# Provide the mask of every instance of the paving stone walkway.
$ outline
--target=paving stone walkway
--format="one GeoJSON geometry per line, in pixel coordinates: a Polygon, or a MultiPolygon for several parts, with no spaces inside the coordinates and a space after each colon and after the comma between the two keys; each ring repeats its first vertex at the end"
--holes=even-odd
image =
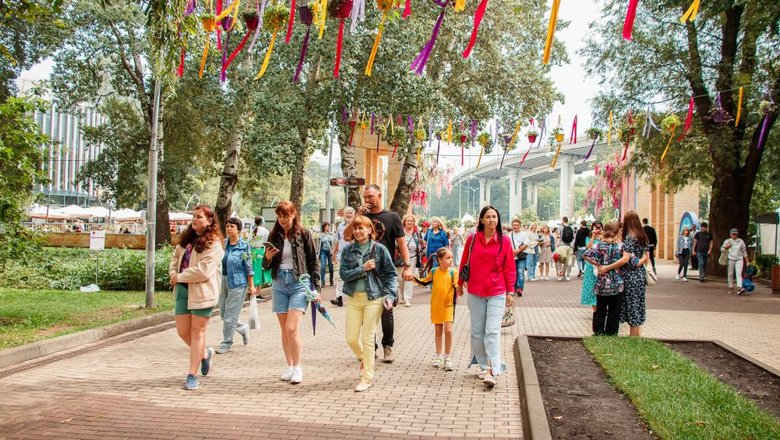
{"type": "MultiPolygon", "coordinates": [[[[304,342],[304,383],[295,386],[278,379],[284,365],[278,326],[267,302],[260,305],[262,329],[253,331],[249,345],[216,357],[212,371],[196,392],[182,389],[188,353],[173,328],[2,377],[0,381],[0,439],[45,438],[93,439],[130,438],[190,439],[307,438],[522,438],[519,394],[511,347],[519,334],[581,336],[590,334],[590,310],[579,304],[579,280],[529,282],[526,295],[518,301],[517,324],[503,330],[503,355],[509,369],[493,391],[486,391],[467,366],[469,355],[468,312],[463,300],[457,308],[454,330],[454,355],[457,369],[448,373],[428,366],[433,352],[433,329],[429,322],[428,293],[418,288],[413,307],[399,307],[396,313],[396,361],[392,364],[378,363],[374,387],[362,395],[352,391],[358,380],[358,364],[343,340],[344,309],[331,306],[336,328],[321,319],[314,337],[308,316],[301,326],[304,342]]],[[[663,279],[648,294],[648,322],[643,332],[647,337],[719,339],[780,370],[780,295],[773,296],[762,286],[752,297],[729,296],[723,283],[674,282],[671,265],[659,267],[663,279]]],[[[221,335],[221,319],[214,318],[208,330],[208,343],[217,346],[221,335]]],[[[332,299],[332,288],[325,288],[324,299],[332,299]]]]}

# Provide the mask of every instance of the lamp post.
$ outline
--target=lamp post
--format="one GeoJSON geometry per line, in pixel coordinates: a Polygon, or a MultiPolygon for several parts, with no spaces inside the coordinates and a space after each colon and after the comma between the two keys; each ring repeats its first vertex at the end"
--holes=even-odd
{"type": "Polygon", "coordinates": [[[473,196],[475,191],[479,191],[480,187],[474,188],[472,188],[471,184],[471,180],[469,180],[469,183],[468,188],[470,192],[469,196],[469,200],[470,204],[469,205],[469,210],[473,216],[474,211],[473,206],[471,202],[473,200],[473,196]]]}
{"type": "Polygon", "coordinates": [[[186,204],[185,207],[184,211],[187,212],[188,210],[189,205],[193,198],[197,198],[197,203],[200,204],[200,200],[201,200],[198,194],[195,193],[191,195],[186,204]]]}

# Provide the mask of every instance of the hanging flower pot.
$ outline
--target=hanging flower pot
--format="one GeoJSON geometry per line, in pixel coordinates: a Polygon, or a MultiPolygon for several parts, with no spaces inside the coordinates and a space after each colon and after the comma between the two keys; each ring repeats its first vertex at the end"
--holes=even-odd
{"type": "Polygon", "coordinates": [[[589,138],[595,140],[599,138],[601,136],[602,132],[599,128],[594,127],[590,127],[586,132],[589,138]]]}
{"type": "Polygon", "coordinates": [[[303,6],[298,6],[298,11],[301,22],[306,26],[306,32],[302,46],[301,53],[299,57],[299,61],[294,74],[293,82],[298,82],[308,48],[311,26],[313,23],[313,11],[311,6],[307,5],[303,6]]]}
{"type": "Polygon", "coordinates": [[[562,142],[564,139],[564,133],[560,132],[556,132],[555,134],[555,138],[557,142],[562,142]]]}
{"type": "Polygon", "coordinates": [[[255,11],[243,12],[242,17],[247,28],[250,33],[256,30],[259,24],[259,14],[255,11]]]}
{"type": "Polygon", "coordinates": [[[209,33],[214,32],[216,28],[216,17],[212,14],[205,14],[200,17],[203,26],[205,31],[209,33]]]}
{"type": "Polygon", "coordinates": [[[328,5],[328,15],[339,20],[339,27],[336,48],[336,56],[333,74],[334,78],[338,79],[340,70],[342,49],[343,45],[343,37],[344,33],[345,19],[349,17],[352,9],[353,4],[353,0],[333,0],[328,5]]]}
{"type": "Polygon", "coordinates": [[[419,128],[414,131],[414,133],[415,139],[420,142],[426,141],[427,135],[424,129],[419,128]]]}
{"type": "Polygon", "coordinates": [[[531,129],[527,134],[528,139],[529,143],[533,143],[532,144],[536,142],[538,136],[538,132],[535,130],[531,129]]]}
{"type": "Polygon", "coordinates": [[[278,31],[285,25],[288,19],[289,9],[285,6],[281,4],[273,4],[264,11],[263,22],[263,27],[272,32],[272,37],[260,70],[254,79],[260,79],[264,74],[268,66],[273,48],[274,47],[278,31]]]}

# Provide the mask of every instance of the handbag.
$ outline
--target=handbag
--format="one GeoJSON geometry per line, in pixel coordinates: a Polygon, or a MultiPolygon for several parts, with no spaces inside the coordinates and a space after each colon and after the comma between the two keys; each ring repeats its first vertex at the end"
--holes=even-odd
{"type": "Polygon", "coordinates": [[[646,277],[646,285],[648,286],[652,286],[656,284],[657,282],[657,274],[653,271],[651,267],[646,264],[645,263],[646,277]]]}
{"type": "MultiPolygon", "coordinates": [[[[520,251],[515,257],[516,260],[525,260],[527,257],[528,253],[526,252],[520,251]]],[[[513,234],[510,234],[510,238],[512,242],[513,248],[515,247],[514,237],[513,234]]]]}
{"type": "Polygon", "coordinates": [[[514,307],[505,305],[505,310],[502,319],[501,327],[508,327],[514,325],[515,323],[514,307]]]}
{"type": "Polygon", "coordinates": [[[719,258],[718,263],[723,266],[727,266],[728,264],[728,251],[721,251],[720,257],[719,258]]]}
{"type": "Polygon", "coordinates": [[[476,237],[475,233],[471,238],[471,242],[470,244],[468,257],[466,262],[460,272],[459,278],[465,282],[469,282],[470,272],[470,260],[472,253],[474,244],[476,237]]]}
{"type": "Polygon", "coordinates": [[[248,324],[250,329],[260,329],[260,324],[257,300],[255,295],[250,295],[249,311],[248,324]]]}

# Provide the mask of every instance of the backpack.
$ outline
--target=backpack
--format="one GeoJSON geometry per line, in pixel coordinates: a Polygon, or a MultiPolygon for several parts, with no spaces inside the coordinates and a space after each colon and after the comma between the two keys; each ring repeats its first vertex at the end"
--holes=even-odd
{"type": "MultiPolygon", "coordinates": [[[[457,287],[455,283],[454,276],[454,268],[450,267],[449,272],[451,278],[453,289],[457,290],[456,287],[457,287]]],[[[433,276],[438,268],[439,267],[434,267],[431,272],[431,279],[433,279],[433,276]]]]}
{"type": "Polygon", "coordinates": [[[563,228],[561,236],[562,243],[569,244],[573,241],[574,237],[573,229],[569,226],[568,225],[563,228]]]}

